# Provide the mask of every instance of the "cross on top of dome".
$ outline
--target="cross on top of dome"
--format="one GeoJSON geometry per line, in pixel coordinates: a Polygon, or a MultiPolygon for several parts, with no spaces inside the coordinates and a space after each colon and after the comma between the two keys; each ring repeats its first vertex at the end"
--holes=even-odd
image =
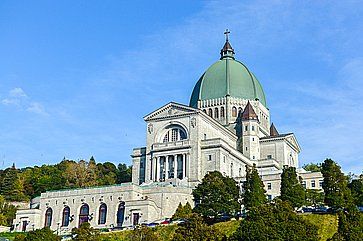
{"type": "Polygon", "coordinates": [[[229,42],[229,36],[230,32],[229,29],[226,29],[224,33],[226,36],[226,41],[222,49],[221,50],[220,55],[221,53],[221,59],[229,57],[230,58],[234,59],[234,50],[229,42]]]}

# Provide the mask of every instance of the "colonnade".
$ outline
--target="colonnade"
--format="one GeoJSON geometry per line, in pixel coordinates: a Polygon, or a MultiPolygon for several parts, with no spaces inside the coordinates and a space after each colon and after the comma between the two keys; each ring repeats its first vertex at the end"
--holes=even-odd
{"type": "Polygon", "coordinates": [[[175,178],[182,179],[186,177],[187,164],[188,154],[186,153],[182,154],[167,155],[163,156],[162,155],[154,157],[151,162],[151,166],[150,179],[154,181],[165,181],[166,179],[175,178]]]}

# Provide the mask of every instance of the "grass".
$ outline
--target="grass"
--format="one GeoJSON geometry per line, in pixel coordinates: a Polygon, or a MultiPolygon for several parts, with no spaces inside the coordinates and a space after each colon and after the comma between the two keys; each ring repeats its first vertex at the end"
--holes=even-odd
{"type": "Polygon", "coordinates": [[[6,238],[12,241],[13,239],[14,241],[14,239],[17,234],[18,234],[20,233],[15,233],[3,232],[5,233],[0,233],[0,238],[6,238]]]}
{"type": "MultiPolygon", "coordinates": [[[[336,231],[337,233],[338,221],[338,216],[325,214],[327,215],[309,214],[311,215],[300,215],[300,217],[307,220],[312,223],[317,225],[319,229],[318,233],[321,241],[325,241],[333,236],[336,231]]],[[[177,225],[161,225],[153,229],[162,240],[167,241],[172,241],[177,225]]],[[[132,230],[126,230],[124,231],[118,231],[110,233],[102,233],[102,241],[132,241],[129,237],[132,230]]],[[[232,220],[234,221],[222,222],[213,225],[219,231],[229,237],[236,231],[239,226],[240,221],[232,220]]],[[[8,238],[10,240],[14,240],[17,233],[0,233],[0,237],[8,238]]]]}
{"type": "Polygon", "coordinates": [[[301,217],[318,226],[319,229],[318,232],[320,239],[320,241],[325,241],[330,238],[337,232],[338,226],[338,219],[337,215],[333,215],[327,214],[323,215],[315,214],[312,214],[308,215],[301,215],[301,217]]]}

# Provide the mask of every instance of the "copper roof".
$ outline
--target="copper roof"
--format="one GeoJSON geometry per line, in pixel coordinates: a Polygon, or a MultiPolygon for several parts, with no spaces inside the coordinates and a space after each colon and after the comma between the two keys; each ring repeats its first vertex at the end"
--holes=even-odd
{"type": "Polygon", "coordinates": [[[248,102],[242,114],[242,120],[258,120],[258,117],[249,101],[248,102]]]}
{"type": "Polygon", "coordinates": [[[279,136],[279,133],[273,123],[272,122],[270,129],[270,136],[276,137],[274,136],[279,136]]]}

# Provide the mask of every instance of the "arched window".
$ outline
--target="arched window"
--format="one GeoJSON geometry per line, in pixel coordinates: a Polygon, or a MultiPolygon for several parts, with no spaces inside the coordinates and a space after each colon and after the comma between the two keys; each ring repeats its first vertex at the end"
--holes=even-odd
{"type": "Polygon", "coordinates": [[[211,108],[209,108],[208,111],[208,115],[211,117],[213,117],[213,112],[211,108]]]}
{"type": "Polygon", "coordinates": [[[179,141],[182,140],[187,139],[187,137],[186,133],[182,128],[178,127],[175,127],[171,128],[165,133],[162,141],[163,143],[179,141]]]}
{"type": "Polygon", "coordinates": [[[45,227],[50,227],[52,223],[52,208],[48,208],[46,211],[45,216],[45,227]]]}
{"type": "Polygon", "coordinates": [[[89,208],[88,204],[83,204],[80,209],[79,220],[79,227],[82,223],[90,221],[89,220],[89,208]]]}
{"type": "Polygon", "coordinates": [[[63,210],[62,217],[62,226],[65,227],[69,225],[70,213],[70,209],[67,205],[63,210]]]}
{"type": "Polygon", "coordinates": [[[220,116],[222,118],[226,117],[225,116],[225,112],[224,107],[221,107],[220,116]]]}
{"type": "Polygon", "coordinates": [[[107,211],[107,205],[104,203],[102,203],[99,209],[99,217],[98,224],[104,224],[106,223],[107,211]]]}
{"type": "Polygon", "coordinates": [[[236,117],[237,115],[237,108],[236,107],[232,107],[232,117],[236,117]]]}
{"type": "Polygon", "coordinates": [[[206,113],[207,113],[205,108],[204,110],[203,108],[203,112],[206,113]]]}
{"type": "Polygon", "coordinates": [[[215,108],[214,116],[215,118],[219,118],[219,112],[218,108],[215,108]]]}
{"type": "Polygon", "coordinates": [[[123,202],[121,202],[118,207],[117,214],[117,227],[122,227],[124,219],[125,207],[125,203],[123,202]]]}

